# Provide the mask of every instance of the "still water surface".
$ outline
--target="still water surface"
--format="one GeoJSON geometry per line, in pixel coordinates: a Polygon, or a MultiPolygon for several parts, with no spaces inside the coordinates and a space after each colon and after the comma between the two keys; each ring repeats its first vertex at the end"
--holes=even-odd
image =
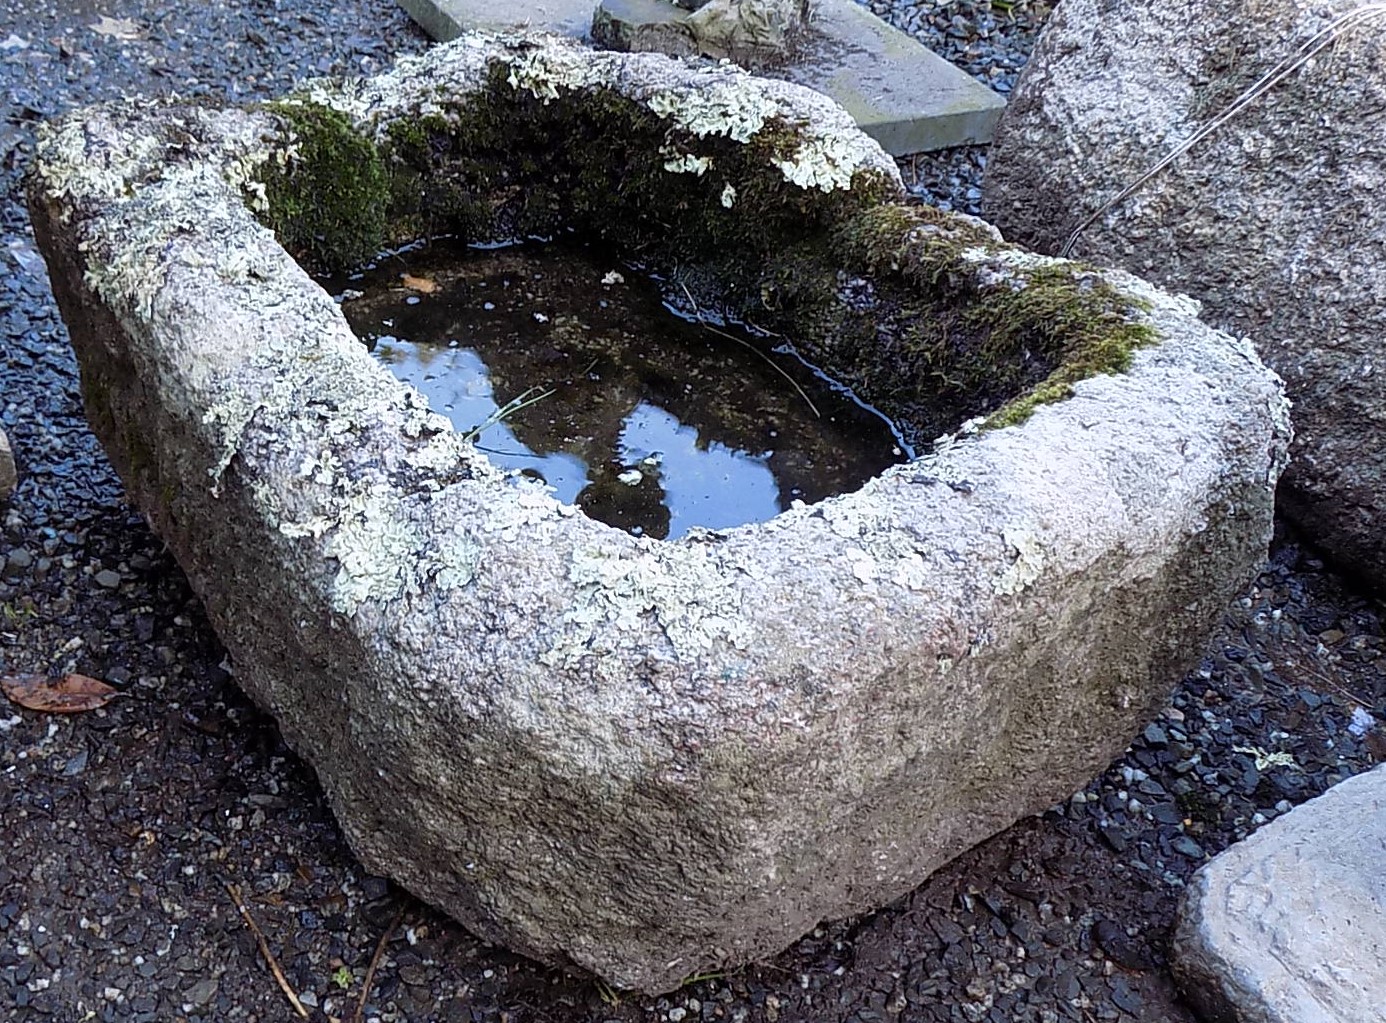
{"type": "Polygon", "coordinates": [[[415,386],[496,464],[540,479],[591,517],[636,534],[673,540],[695,525],[717,530],[772,517],[798,499],[807,503],[854,490],[908,453],[890,422],[794,356],[782,339],[757,335],[739,326],[676,315],[662,299],[659,283],[627,267],[575,249],[533,245],[478,249],[437,244],[385,257],[365,272],[328,282],[356,333],[397,376],[415,386]],[[525,407],[503,412],[514,401],[525,407]]]}

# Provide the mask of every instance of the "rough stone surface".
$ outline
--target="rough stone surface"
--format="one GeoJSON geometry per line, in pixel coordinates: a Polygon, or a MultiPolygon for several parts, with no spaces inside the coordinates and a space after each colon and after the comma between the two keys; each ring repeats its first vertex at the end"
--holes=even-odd
{"type": "Polygon", "coordinates": [[[657,52],[677,57],[689,57],[697,55],[697,47],[688,25],[689,11],[664,0],[602,0],[597,7],[591,30],[594,41],[605,47],[623,52],[657,52]]]}
{"type": "MultiPolygon", "coordinates": [[[[1386,587],[1386,348],[1386,154],[1379,115],[1386,102],[1386,19],[1359,26],[1085,231],[1073,255],[1116,265],[1201,299],[1210,323],[1253,339],[1264,359],[1284,377],[1295,407],[1296,443],[1281,495],[1282,506],[1345,569],[1386,587]]],[[[990,159],[984,190],[984,212],[1011,240],[1053,253],[1083,219],[1217,113],[1272,66],[1329,24],[1331,17],[1362,6],[1357,0],[1238,2],[1213,6],[1184,0],[1139,0],[1116,9],[1097,0],[1065,0],[1047,27],[1016,91],[990,159]]]]}
{"type": "Polygon", "coordinates": [[[718,58],[725,57],[741,62],[749,59],[757,64],[784,58],[805,28],[808,14],[808,0],[708,0],[689,15],[688,23],[701,53],[718,58]]]}
{"type": "Polygon", "coordinates": [[[1386,765],[1350,779],[1288,813],[1212,860],[1195,874],[1183,904],[1174,943],[1176,972],[1189,998],[1212,1019],[1251,1023],[1380,1023],[1386,1003],[1386,785],[1386,765]]]}
{"type": "Polygon", "coordinates": [[[6,500],[13,492],[18,480],[15,462],[9,441],[4,431],[0,429],[0,501],[6,500]]]}
{"type": "Polygon", "coordinates": [[[602,0],[593,18],[592,37],[598,44],[626,52],[660,52],[675,56],[700,55],[718,59],[727,58],[753,69],[764,69],[787,61],[807,28],[807,5],[801,0],[710,0],[690,11],[667,0],[602,0]]]}
{"type": "MultiPolygon", "coordinates": [[[[357,855],[489,938],[551,962],[575,964],[619,984],[664,991],[706,968],[741,963],[780,947],[819,922],[885,903],[981,838],[1068,795],[1123,748],[1159,707],[1229,599],[1265,554],[1272,493],[1289,438],[1281,388],[1247,346],[1200,324],[1191,305],[1117,272],[1108,279],[1141,304],[1159,342],[1137,352],[1130,373],[1089,378],[1020,426],[954,437],[851,494],[750,526],[661,544],[597,524],[520,479],[503,475],[366,354],[335,306],[251,215],[255,169],[285,151],[271,114],[129,102],[78,112],[43,131],[30,188],[35,229],[81,362],[87,411],[133,499],[174,551],[233,658],[241,685],[279,717],[285,737],[312,763],[357,855]]],[[[497,60],[510,65],[512,87],[539,95],[590,87],[653,100],[681,125],[753,135],[744,111],[799,110],[822,172],[888,166],[880,152],[805,91],[665,61],[473,38],[439,49],[383,78],[313,93],[370,125],[480,87],[497,60]],[[734,87],[737,122],[707,96],[734,87]],[[829,161],[814,133],[838,140],[829,161]]],[[[1014,250],[970,250],[976,289],[1028,287],[1024,273],[1055,264],[1014,250]]],[[[810,195],[845,187],[815,173],[798,184],[810,195]]]]}

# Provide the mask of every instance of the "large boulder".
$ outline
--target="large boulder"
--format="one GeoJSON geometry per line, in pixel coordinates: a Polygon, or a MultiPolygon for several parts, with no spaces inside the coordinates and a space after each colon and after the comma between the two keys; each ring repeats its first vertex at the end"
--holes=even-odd
{"type": "Polygon", "coordinates": [[[1103,767],[1156,711],[1264,552],[1289,426],[1280,385],[1247,345],[1203,326],[1191,305],[1129,277],[1035,256],[1002,243],[987,225],[906,203],[893,163],[821,95],[724,67],[697,70],[659,55],[595,53],[555,40],[468,36],[369,82],[321,83],[260,111],[126,102],[77,112],[43,129],[30,182],[31,213],[81,365],[87,414],[138,505],[178,557],[247,688],[314,768],[358,856],[492,940],[647,991],[776,951],[821,921],[891,901],[968,846],[1064,797],[1103,767]],[[521,477],[503,474],[365,351],[330,298],[291,257],[348,259],[427,227],[484,238],[567,232],[633,252],[708,309],[755,318],[925,441],[970,419],[967,429],[850,493],[764,522],[663,543],[598,524],[521,477]]]}
{"type": "MultiPolygon", "coordinates": [[[[1341,567],[1386,587],[1386,127],[1386,17],[1360,24],[1084,231],[1073,255],[1124,268],[1201,300],[1207,320],[1227,331],[1252,338],[1263,358],[1285,379],[1295,408],[1296,442],[1281,493],[1282,506],[1341,567]]],[[[983,191],[986,216],[1012,241],[1055,253],[1083,220],[1236,99],[1278,60],[1292,54],[1340,15],[1363,6],[1358,0],[1237,0],[1216,4],[1187,0],[1064,0],[1049,23],[1011,99],[992,149],[983,191]]]]}
{"type": "Polygon", "coordinates": [[[1185,993],[1209,1019],[1234,1023],[1378,1023],[1386,1013],[1386,765],[1381,765],[1298,807],[1213,859],[1195,874],[1186,893],[1174,939],[1174,967],[1185,993]]]}

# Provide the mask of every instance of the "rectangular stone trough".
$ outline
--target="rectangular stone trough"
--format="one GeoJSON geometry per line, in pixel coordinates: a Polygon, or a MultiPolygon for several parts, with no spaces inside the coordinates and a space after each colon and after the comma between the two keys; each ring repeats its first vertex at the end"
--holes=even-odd
{"type": "Polygon", "coordinates": [[[1190,304],[1125,275],[1034,256],[1004,243],[987,225],[906,202],[891,160],[823,96],[724,67],[697,71],[658,55],[597,53],[555,38],[467,36],[370,81],[315,84],[254,110],[123,101],[70,114],[43,128],[28,188],[33,220],[81,364],[87,413],[134,501],[176,554],[251,695],[280,719],[285,737],[314,767],[357,855],[490,940],[648,992],[778,951],[823,919],[863,912],[898,897],[968,846],[1068,795],[1119,753],[1194,660],[1226,603],[1262,559],[1289,433],[1281,387],[1246,344],[1204,327],[1190,304]],[[847,494],[746,526],[661,542],[600,525],[524,478],[503,473],[371,357],[302,265],[348,264],[392,243],[441,231],[476,239],[577,236],[670,276],[705,308],[757,320],[902,424],[926,453],[847,494]]]}

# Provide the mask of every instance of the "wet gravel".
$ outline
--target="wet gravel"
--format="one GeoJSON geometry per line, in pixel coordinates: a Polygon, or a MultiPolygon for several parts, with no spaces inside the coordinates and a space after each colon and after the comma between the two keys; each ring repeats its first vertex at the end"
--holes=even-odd
{"type": "MultiPolygon", "coordinates": [[[[1386,759],[1386,676],[1381,603],[1354,593],[1288,531],[1165,710],[1122,759],[1070,800],[963,855],[913,893],[877,913],[823,927],[775,959],[656,999],[610,992],[487,946],[358,867],[341,838],[312,775],[235,686],[218,645],[171,557],[122,502],[119,485],[83,421],[76,371],[18,196],[34,121],[76,104],[131,93],[245,98],[271,96],[305,73],[373,73],[394,53],[419,51],[425,39],[386,0],[265,0],[237,3],[0,0],[0,181],[0,420],[14,447],[22,483],[0,518],[0,672],[79,671],[106,679],[129,694],[102,711],[48,718],[0,704],[0,1019],[18,1021],[275,1021],[295,1018],[225,887],[236,885],[312,1019],[350,1018],[377,941],[390,933],[363,1018],[387,1021],[862,1021],[1190,1021],[1167,975],[1168,931],[1181,886],[1205,858],[1342,778],[1386,759]]],[[[980,4],[893,4],[890,14],[1000,86],[1023,57],[1037,7],[980,4]]],[[[974,148],[919,160],[920,189],[969,210],[982,155],[974,148]]]]}

